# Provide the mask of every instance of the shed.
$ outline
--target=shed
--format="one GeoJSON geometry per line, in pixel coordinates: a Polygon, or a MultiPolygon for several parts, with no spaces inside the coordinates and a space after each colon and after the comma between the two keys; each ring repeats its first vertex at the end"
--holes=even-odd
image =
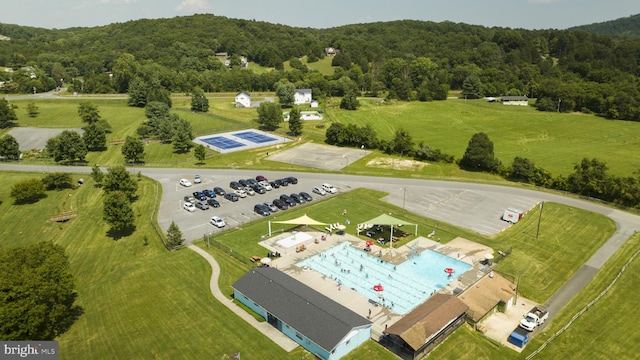
{"type": "Polygon", "coordinates": [[[478,322],[488,314],[496,309],[503,312],[507,310],[511,307],[515,293],[515,285],[511,282],[500,275],[492,271],[492,272],[461,293],[458,298],[468,306],[467,314],[467,318],[474,323],[478,322]]]}
{"type": "Polygon", "coordinates": [[[504,96],[502,97],[501,98],[501,103],[504,105],[513,105],[524,106],[528,106],[528,97],[526,96],[504,96]]]}

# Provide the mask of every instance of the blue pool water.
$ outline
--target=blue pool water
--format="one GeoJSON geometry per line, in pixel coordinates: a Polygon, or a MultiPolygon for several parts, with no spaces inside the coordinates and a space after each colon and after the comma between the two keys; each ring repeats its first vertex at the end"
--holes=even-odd
{"type": "Polygon", "coordinates": [[[398,265],[394,265],[380,259],[374,254],[370,254],[347,243],[337,245],[296,264],[302,267],[307,267],[335,281],[342,286],[353,289],[359,293],[373,301],[390,308],[396,313],[403,315],[409,312],[428,298],[434,293],[471,268],[471,265],[431,250],[426,250],[398,265]],[[450,278],[444,271],[445,268],[453,268],[455,272],[450,278]],[[375,285],[382,285],[383,291],[374,290],[375,285]]]}

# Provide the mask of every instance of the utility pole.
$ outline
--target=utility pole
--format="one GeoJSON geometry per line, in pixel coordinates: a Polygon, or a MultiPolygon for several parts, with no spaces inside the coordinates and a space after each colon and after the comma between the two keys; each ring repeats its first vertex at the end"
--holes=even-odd
{"type": "Polygon", "coordinates": [[[403,217],[405,214],[405,209],[406,193],[406,187],[404,187],[403,190],[403,207],[402,205],[403,211],[403,217]]]}
{"type": "Polygon", "coordinates": [[[538,239],[540,228],[542,214],[544,201],[543,203],[542,201],[539,208],[540,209],[539,213],[539,217],[538,222],[536,236],[536,240],[538,239]]]}
{"type": "Polygon", "coordinates": [[[560,112],[560,105],[562,100],[560,99],[559,98],[558,103],[557,112],[560,112]]]}

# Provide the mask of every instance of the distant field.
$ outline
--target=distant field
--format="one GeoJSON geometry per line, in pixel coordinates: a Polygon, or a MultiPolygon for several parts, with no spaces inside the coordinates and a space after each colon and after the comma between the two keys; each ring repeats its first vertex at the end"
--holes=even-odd
{"type": "MultiPolygon", "coordinates": [[[[338,109],[339,99],[328,99],[323,105],[326,120],[305,122],[301,141],[324,142],[327,127],[333,122],[363,126],[371,123],[381,139],[388,140],[392,138],[396,129],[403,128],[411,133],[416,145],[421,141],[461,159],[472,135],[481,131],[487,133],[493,142],[496,155],[505,165],[510,165],[515,156],[527,157],[556,175],[573,173],[573,167],[585,157],[595,157],[606,162],[612,174],[630,176],[640,168],[636,156],[640,149],[640,122],[607,120],[586,114],[563,114],[539,112],[530,107],[504,106],[479,100],[451,100],[425,103],[417,102],[397,102],[382,104],[380,100],[361,100],[362,106],[357,112],[338,109]]],[[[136,129],[145,118],[143,109],[128,107],[125,99],[79,98],[68,98],[64,100],[16,100],[19,126],[64,127],[82,127],[76,108],[80,102],[88,100],[97,105],[102,116],[114,127],[107,140],[123,139],[128,135],[135,135],[136,129]],[[35,118],[27,117],[26,104],[33,101],[40,107],[40,115],[35,118]]],[[[257,109],[236,109],[233,104],[234,93],[210,96],[210,111],[204,114],[190,112],[190,96],[175,96],[173,111],[191,122],[195,136],[252,127],[256,127],[257,109]]],[[[151,144],[147,148],[146,161],[155,165],[191,167],[196,163],[192,154],[174,154],[170,145],[151,144]]],[[[208,160],[205,165],[216,167],[232,163],[236,166],[265,167],[256,154],[260,149],[225,155],[210,153],[216,161],[208,160]]],[[[419,176],[445,176],[478,178],[478,174],[463,172],[454,166],[433,164],[425,168],[424,172],[413,174],[419,176]]],[[[107,151],[88,154],[87,161],[103,164],[117,164],[123,161],[119,146],[110,146],[107,151]]],[[[367,161],[383,154],[375,153],[361,161],[349,165],[352,171],[371,171],[366,166],[367,161]]],[[[284,122],[276,133],[287,136],[288,125],[284,122]]],[[[272,94],[251,94],[259,99],[272,94]]],[[[401,172],[386,175],[402,176],[401,172]]],[[[265,155],[269,149],[261,149],[265,155]]]]}

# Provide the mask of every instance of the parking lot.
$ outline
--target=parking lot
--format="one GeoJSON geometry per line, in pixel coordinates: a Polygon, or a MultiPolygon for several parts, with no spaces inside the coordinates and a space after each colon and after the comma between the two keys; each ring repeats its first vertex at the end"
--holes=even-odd
{"type": "MultiPolygon", "coordinates": [[[[199,239],[205,235],[214,235],[229,228],[238,227],[246,223],[257,220],[264,217],[255,213],[253,209],[256,204],[267,202],[271,203],[277,198],[284,194],[289,195],[293,193],[307,192],[316,200],[320,195],[312,193],[312,187],[321,186],[322,182],[299,179],[298,184],[293,184],[268,191],[264,194],[257,194],[241,198],[235,203],[219,195],[214,198],[221,204],[219,208],[211,207],[207,210],[196,209],[192,213],[183,209],[184,197],[194,192],[221,186],[226,192],[234,191],[229,187],[230,182],[248,178],[253,178],[260,174],[256,173],[252,176],[237,177],[225,176],[212,176],[202,175],[200,184],[193,183],[194,175],[192,174],[162,179],[164,191],[161,208],[158,219],[161,228],[167,229],[173,220],[180,228],[187,242],[199,239]],[[227,225],[223,228],[218,228],[208,223],[213,215],[223,219],[227,225]],[[181,178],[189,179],[193,184],[189,188],[178,184],[181,178]]],[[[286,214],[288,210],[280,210],[273,215],[286,214]]],[[[290,176],[282,173],[278,178],[290,176]]],[[[276,179],[269,176],[268,180],[272,181],[276,179]]],[[[333,196],[328,194],[323,197],[333,196]]]]}

